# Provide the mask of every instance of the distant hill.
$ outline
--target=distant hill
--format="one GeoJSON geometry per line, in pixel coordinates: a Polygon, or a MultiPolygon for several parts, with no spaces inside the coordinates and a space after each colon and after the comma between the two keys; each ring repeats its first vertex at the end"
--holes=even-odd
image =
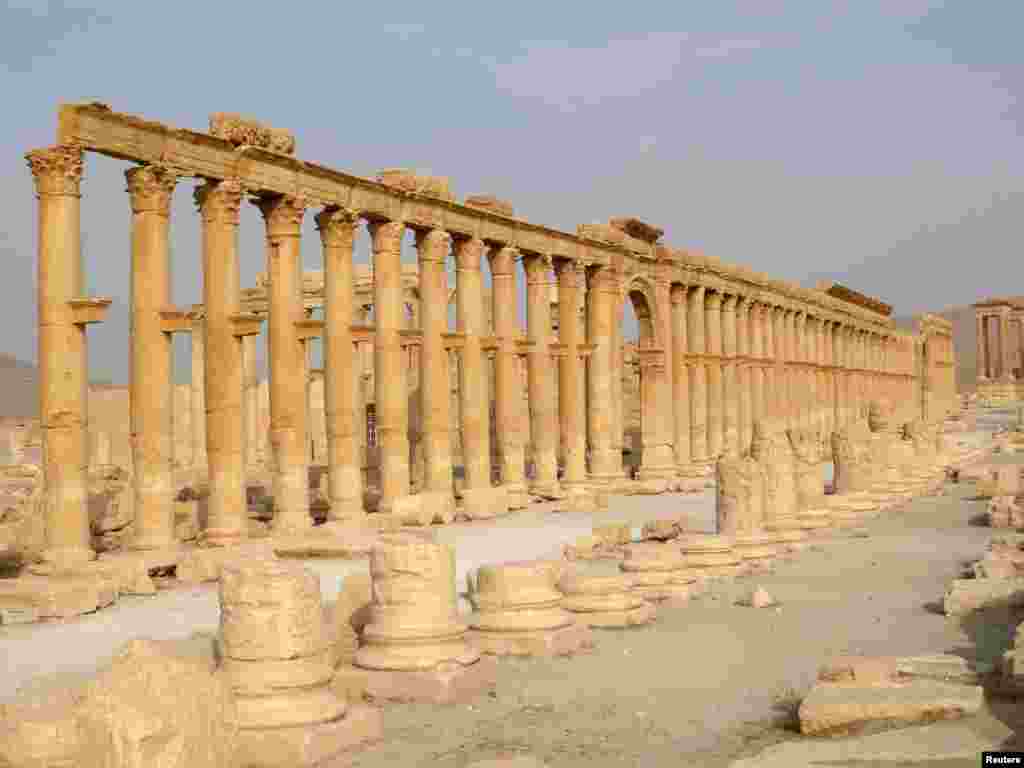
{"type": "Polygon", "coordinates": [[[20,360],[9,354],[0,353],[0,418],[38,418],[38,373],[35,365],[20,360]]]}

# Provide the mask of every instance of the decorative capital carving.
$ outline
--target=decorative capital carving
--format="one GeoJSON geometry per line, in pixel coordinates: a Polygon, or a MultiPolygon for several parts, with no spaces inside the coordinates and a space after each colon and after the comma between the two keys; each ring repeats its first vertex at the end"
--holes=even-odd
{"type": "Polygon", "coordinates": [[[193,193],[194,200],[205,223],[223,223],[237,226],[239,222],[239,215],[241,200],[244,190],[240,182],[236,179],[226,180],[215,180],[211,179],[196,187],[193,193]]]}
{"type": "Polygon", "coordinates": [[[145,165],[125,170],[125,176],[133,213],[155,212],[163,216],[169,216],[171,197],[177,182],[177,176],[171,169],[158,165],[145,165]]]}
{"type": "Polygon", "coordinates": [[[401,221],[379,220],[371,220],[368,224],[368,230],[372,239],[372,247],[374,252],[400,252],[402,240],[405,230],[405,223],[401,221]]]}
{"type": "Polygon", "coordinates": [[[256,203],[265,219],[268,237],[296,237],[300,235],[302,222],[306,209],[310,203],[305,197],[293,195],[285,195],[268,195],[257,198],[256,203]]]}
{"type": "Polygon", "coordinates": [[[62,195],[79,196],[81,180],[84,166],[82,149],[76,145],[58,145],[53,147],[34,150],[26,153],[25,158],[34,177],[38,195],[62,195]]]}
{"type": "Polygon", "coordinates": [[[339,207],[329,206],[315,216],[317,228],[321,235],[321,240],[324,247],[339,247],[351,249],[360,223],[360,218],[358,212],[353,210],[339,207]]]}
{"type": "Polygon", "coordinates": [[[552,261],[550,256],[546,254],[532,253],[527,253],[523,255],[523,262],[527,277],[528,284],[541,284],[549,282],[552,268],[552,261]]]}
{"type": "Polygon", "coordinates": [[[504,245],[500,245],[491,248],[488,253],[488,258],[491,268],[492,276],[503,275],[509,276],[514,275],[515,265],[520,256],[518,249],[512,246],[504,245]]]}
{"type": "Polygon", "coordinates": [[[454,251],[457,270],[471,270],[476,271],[480,270],[480,265],[485,249],[485,243],[479,238],[458,238],[454,240],[454,251]]]}
{"type": "Polygon", "coordinates": [[[417,231],[416,236],[416,246],[420,263],[429,263],[444,264],[451,250],[452,236],[447,232],[440,229],[432,229],[424,231],[417,231]]]}
{"type": "Polygon", "coordinates": [[[720,311],[722,307],[722,295],[717,292],[705,293],[705,309],[713,311],[720,311]]]}
{"type": "Polygon", "coordinates": [[[724,296],[722,302],[722,310],[726,312],[734,312],[736,309],[738,296],[731,294],[724,296]]]}

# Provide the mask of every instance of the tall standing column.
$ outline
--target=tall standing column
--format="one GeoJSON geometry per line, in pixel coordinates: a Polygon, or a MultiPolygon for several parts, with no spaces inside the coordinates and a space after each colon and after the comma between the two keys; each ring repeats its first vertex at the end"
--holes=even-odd
{"type": "Polygon", "coordinates": [[[752,437],[752,424],[762,418],[764,405],[764,372],[763,367],[764,345],[763,316],[763,305],[759,302],[751,302],[748,318],[748,332],[749,342],[747,351],[750,359],[748,368],[749,386],[749,408],[748,423],[750,430],[748,434],[748,444],[752,437]]]}
{"type": "Polygon", "coordinates": [[[1001,310],[999,318],[1000,338],[1000,348],[1001,380],[1006,383],[1012,383],[1013,377],[1013,345],[1011,344],[1010,327],[1010,309],[1006,307],[1001,310]]]}
{"type": "Polygon", "coordinates": [[[617,370],[613,367],[614,351],[614,315],[619,295],[618,283],[614,270],[600,266],[591,272],[587,309],[588,338],[594,348],[589,361],[588,392],[588,429],[590,440],[591,480],[598,484],[609,485],[621,479],[621,452],[614,446],[613,431],[614,427],[613,380],[617,370]]]}
{"type": "Polygon", "coordinates": [[[457,291],[456,313],[458,331],[464,335],[459,380],[460,409],[465,476],[465,484],[462,493],[466,514],[472,519],[492,517],[507,512],[507,503],[503,491],[500,499],[496,497],[497,488],[492,492],[489,414],[489,392],[485,375],[485,357],[482,347],[482,338],[485,331],[482,298],[482,281],[480,267],[485,245],[481,239],[460,239],[455,241],[457,291]]]}
{"type": "Polygon", "coordinates": [[[775,326],[774,318],[776,314],[775,309],[772,305],[764,304],[762,310],[761,318],[762,340],[762,371],[763,387],[761,413],[761,419],[767,419],[774,416],[777,406],[776,385],[777,381],[775,361],[776,357],[775,326]]]}
{"type": "Polygon", "coordinates": [[[518,372],[517,343],[519,324],[517,311],[518,299],[516,288],[516,263],[519,258],[518,250],[509,246],[494,246],[488,253],[492,277],[492,317],[498,348],[495,359],[495,403],[496,435],[501,466],[501,481],[505,488],[510,509],[521,509],[528,503],[527,488],[525,480],[525,447],[520,415],[523,396],[518,372]]]}
{"type": "Polygon", "coordinates": [[[256,354],[258,335],[246,335],[242,340],[243,392],[243,464],[250,472],[262,465],[264,458],[261,450],[259,422],[259,383],[256,354]]]}
{"type": "Polygon", "coordinates": [[[208,466],[206,436],[205,375],[205,314],[202,308],[192,311],[192,328],[190,336],[191,352],[190,421],[192,444],[192,456],[191,465],[195,483],[208,477],[208,466]]]}
{"type": "Polygon", "coordinates": [[[975,308],[976,332],[976,381],[980,382],[988,379],[987,345],[985,339],[985,327],[984,314],[979,310],[975,308]]]}
{"type": "Polygon", "coordinates": [[[76,323],[75,312],[71,302],[85,293],[80,245],[80,187],[83,165],[81,149],[71,146],[58,146],[29,152],[26,157],[34,179],[38,200],[38,259],[37,263],[39,398],[43,451],[43,472],[46,561],[58,566],[70,566],[96,558],[91,546],[87,496],[88,442],[87,399],[88,393],[87,340],[84,326],[76,323]]]}
{"type": "Polygon", "coordinates": [[[832,375],[834,418],[834,424],[837,431],[847,425],[845,406],[845,394],[844,379],[845,375],[844,362],[843,329],[841,324],[836,322],[831,329],[832,339],[832,356],[831,363],[833,367],[832,375]]]}
{"type": "Polygon", "coordinates": [[[796,311],[793,316],[791,351],[790,355],[792,367],[791,378],[792,382],[791,401],[794,407],[793,418],[793,426],[800,428],[806,427],[809,421],[809,412],[811,404],[808,399],[806,376],[806,313],[802,311],[796,311]]]}
{"type": "Polygon", "coordinates": [[[750,361],[751,338],[750,331],[751,303],[749,297],[742,297],[737,304],[737,313],[736,352],[737,356],[735,377],[737,392],[737,432],[739,443],[738,455],[744,454],[750,448],[752,432],[752,409],[751,386],[752,374],[750,361]]]}
{"type": "Polygon", "coordinates": [[[687,363],[687,338],[686,289],[677,285],[670,293],[672,333],[672,348],[673,384],[672,399],[674,403],[673,417],[674,457],[677,471],[684,476],[689,472],[691,457],[689,375],[687,363]]]}
{"type": "Polygon", "coordinates": [[[555,438],[557,434],[557,420],[551,376],[551,358],[550,275],[551,265],[549,259],[539,254],[523,254],[527,280],[527,314],[528,336],[533,345],[527,354],[531,440],[533,451],[534,475],[531,485],[532,494],[558,499],[561,495],[557,480],[557,462],[555,438]]]}
{"type": "Polygon", "coordinates": [[[132,212],[131,250],[130,379],[129,403],[135,510],[135,536],[129,548],[144,550],[176,548],[173,500],[175,491],[172,476],[173,448],[173,375],[171,334],[164,330],[161,313],[171,307],[169,236],[170,201],[177,180],[173,174],[158,166],[142,166],[125,171],[132,212]]]}
{"type": "Polygon", "coordinates": [[[269,321],[268,338],[271,421],[270,438],[274,457],[274,488],[275,510],[273,526],[276,531],[304,531],[312,526],[308,495],[308,475],[307,370],[306,345],[299,337],[297,325],[305,319],[302,297],[302,271],[300,243],[301,224],[306,208],[305,200],[292,196],[278,195],[262,198],[258,204],[266,222],[267,244],[267,273],[269,280],[269,321]]]}
{"type": "Polygon", "coordinates": [[[707,372],[707,442],[709,458],[716,461],[723,455],[724,423],[724,409],[722,379],[722,295],[716,291],[705,295],[705,329],[708,359],[707,372]]]}
{"type": "Polygon", "coordinates": [[[378,511],[385,514],[396,512],[395,506],[410,494],[406,361],[403,354],[400,333],[404,325],[401,273],[401,244],[405,229],[404,221],[374,220],[368,226],[373,242],[373,287],[375,330],[374,339],[374,385],[376,428],[380,459],[380,496],[378,511]]]}
{"type": "Polygon", "coordinates": [[[245,470],[242,443],[244,426],[242,408],[243,385],[242,342],[236,331],[236,317],[240,310],[240,283],[237,244],[240,207],[243,189],[237,180],[210,180],[195,189],[194,198],[202,218],[203,266],[203,292],[205,315],[204,349],[205,363],[206,450],[209,466],[208,520],[203,536],[208,544],[225,545],[236,542],[245,536],[246,524],[245,470]]]}
{"type": "Polygon", "coordinates": [[[671,269],[670,262],[661,262],[656,265],[654,288],[654,303],[652,320],[657,326],[655,333],[658,345],[663,349],[662,366],[659,373],[657,404],[656,440],[663,458],[660,462],[659,477],[675,478],[675,431],[674,426],[676,405],[673,399],[675,374],[672,312],[671,303],[671,269]]]}
{"type": "Polygon", "coordinates": [[[707,345],[705,329],[705,287],[697,284],[687,295],[687,338],[692,355],[689,366],[690,382],[690,428],[692,461],[696,464],[706,466],[710,460],[708,449],[708,425],[707,370],[706,363],[707,345]]]}
{"type": "Polygon", "coordinates": [[[580,353],[580,331],[578,315],[579,297],[578,272],[575,261],[570,259],[556,259],[554,264],[558,282],[559,340],[564,350],[558,366],[559,397],[559,428],[562,455],[565,463],[563,485],[571,502],[573,497],[585,496],[586,468],[585,416],[584,405],[579,398],[582,375],[582,367],[580,353]]]}
{"type": "Polygon", "coordinates": [[[740,451],[739,430],[739,398],[736,355],[737,351],[737,322],[736,311],[738,295],[725,295],[721,305],[722,335],[722,395],[723,417],[723,454],[732,457],[738,456],[740,451]]]}
{"type": "Polygon", "coordinates": [[[323,336],[324,404],[326,419],[329,520],[355,520],[365,517],[360,444],[362,418],[357,408],[356,351],[351,329],[355,321],[353,247],[360,220],[355,211],[330,206],[316,215],[316,222],[321,237],[324,275],[323,336]]]}

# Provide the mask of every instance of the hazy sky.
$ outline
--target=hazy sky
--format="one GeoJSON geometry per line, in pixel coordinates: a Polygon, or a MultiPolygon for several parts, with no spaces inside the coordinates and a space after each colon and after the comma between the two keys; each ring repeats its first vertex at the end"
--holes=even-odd
{"type": "MultiPolygon", "coordinates": [[[[23,152],[53,143],[59,102],[92,100],[180,127],[205,130],[209,112],[239,111],[296,133],[299,157],[370,177],[380,168],[404,166],[451,177],[457,196],[491,192],[512,202],[519,216],[564,230],[617,215],[634,215],[664,228],[669,245],[694,248],[800,283],[828,276],[895,305],[898,314],[968,303],[986,295],[1024,292],[1019,235],[1024,215],[1022,114],[1024,4],[1017,0],[792,0],[658,2],[358,3],[111,2],[95,5],[8,0],[0,12],[3,118],[0,122],[0,263],[1,351],[35,361],[35,200],[23,152]]],[[[115,298],[108,322],[89,330],[92,375],[127,380],[129,209],[121,162],[90,155],[83,185],[83,241],[90,291],[115,298]]],[[[199,232],[188,179],[179,184],[173,209],[174,302],[184,305],[200,301],[199,232]]],[[[241,237],[243,282],[251,286],[262,267],[262,221],[253,206],[245,206],[241,237]]],[[[318,239],[308,214],[303,248],[306,267],[319,269],[318,239]]],[[[179,375],[187,369],[187,340],[179,341],[179,375]]],[[[358,258],[367,261],[365,237],[358,258]]]]}

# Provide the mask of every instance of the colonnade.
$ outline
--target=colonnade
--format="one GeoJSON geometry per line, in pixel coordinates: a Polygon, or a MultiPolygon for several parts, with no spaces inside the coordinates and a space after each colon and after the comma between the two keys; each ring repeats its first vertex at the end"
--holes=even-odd
{"type": "Polygon", "coordinates": [[[586,504],[592,494],[616,490],[624,483],[622,384],[624,305],[632,301],[640,324],[642,458],[637,479],[665,490],[683,479],[706,477],[715,459],[747,450],[755,419],[769,417],[826,434],[864,413],[869,399],[885,396],[900,404],[916,402],[915,337],[893,328],[889,319],[862,307],[660,243],[662,231],[631,218],[583,226],[573,236],[513,219],[505,212],[440,200],[303,164],[283,154],[257,153],[240,165],[230,140],[210,136],[177,156],[166,128],[86,105],[65,106],[60,126],[73,141],[27,154],[39,198],[39,349],[49,542],[52,558],[90,558],[86,505],[86,324],[100,321],[109,300],[84,297],[78,234],[83,149],[125,157],[128,146],[165,146],[157,160],[141,152],[126,175],[132,214],[132,376],[130,388],[138,549],[174,549],[171,467],[170,336],[192,332],[194,359],[202,359],[204,373],[192,403],[202,427],[193,450],[207,462],[209,482],[207,544],[225,545],[245,536],[247,447],[254,426],[243,395],[261,325],[266,320],[270,390],[269,448],[273,454],[274,530],[294,534],[309,530],[308,340],[323,338],[329,518],[346,521],[365,515],[358,433],[365,425],[353,374],[355,343],[372,343],[380,467],[378,512],[422,521],[425,504],[443,521],[453,504],[448,355],[457,354],[465,480],[461,500],[469,517],[490,517],[526,503],[528,494],[586,504]],[[202,222],[203,318],[171,306],[168,283],[170,198],[179,177],[201,177],[194,196],[202,222]],[[265,314],[242,310],[237,243],[242,198],[252,199],[264,217],[268,301],[265,314]],[[316,218],[324,264],[323,319],[312,319],[303,305],[300,237],[305,216],[316,218]],[[411,493],[405,347],[417,346],[424,478],[421,493],[411,493]],[[374,326],[360,325],[353,299],[353,247],[358,229],[365,225],[372,241],[374,326]],[[420,328],[408,329],[403,321],[401,245],[406,232],[413,231],[419,264],[420,328]],[[526,280],[526,338],[519,337],[515,262],[522,260],[526,280]],[[447,330],[447,260],[456,263],[456,332],[447,330]],[[482,259],[487,258],[493,276],[492,327],[484,327],[482,259]],[[495,452],[490,445],[489,359],[493,354],[495,452]],[[552,272],[558,288],[559,334],[553,337],[550,298],[552,272]],[[525,357],[528,408],[524,410],[517,358],[525,357]],[[272,173],[293,173],[285,192],[272,173]],[[497,456],[498,484],[492,483],[491,454],[497,456]],[[586,323],[576,322],[581,292],[586,323]],[[122,140],[132,130],[140,135],[135,145],[122,140]]]}
{"type": "Polygon", "coordinates": [[[992,400],[1012,400],[1024,397],[1024,303],[1012,298],[994,298],[974,304],[976,323],[976,341],[977,349],[976,386],[979,395],[992,400]]]}

